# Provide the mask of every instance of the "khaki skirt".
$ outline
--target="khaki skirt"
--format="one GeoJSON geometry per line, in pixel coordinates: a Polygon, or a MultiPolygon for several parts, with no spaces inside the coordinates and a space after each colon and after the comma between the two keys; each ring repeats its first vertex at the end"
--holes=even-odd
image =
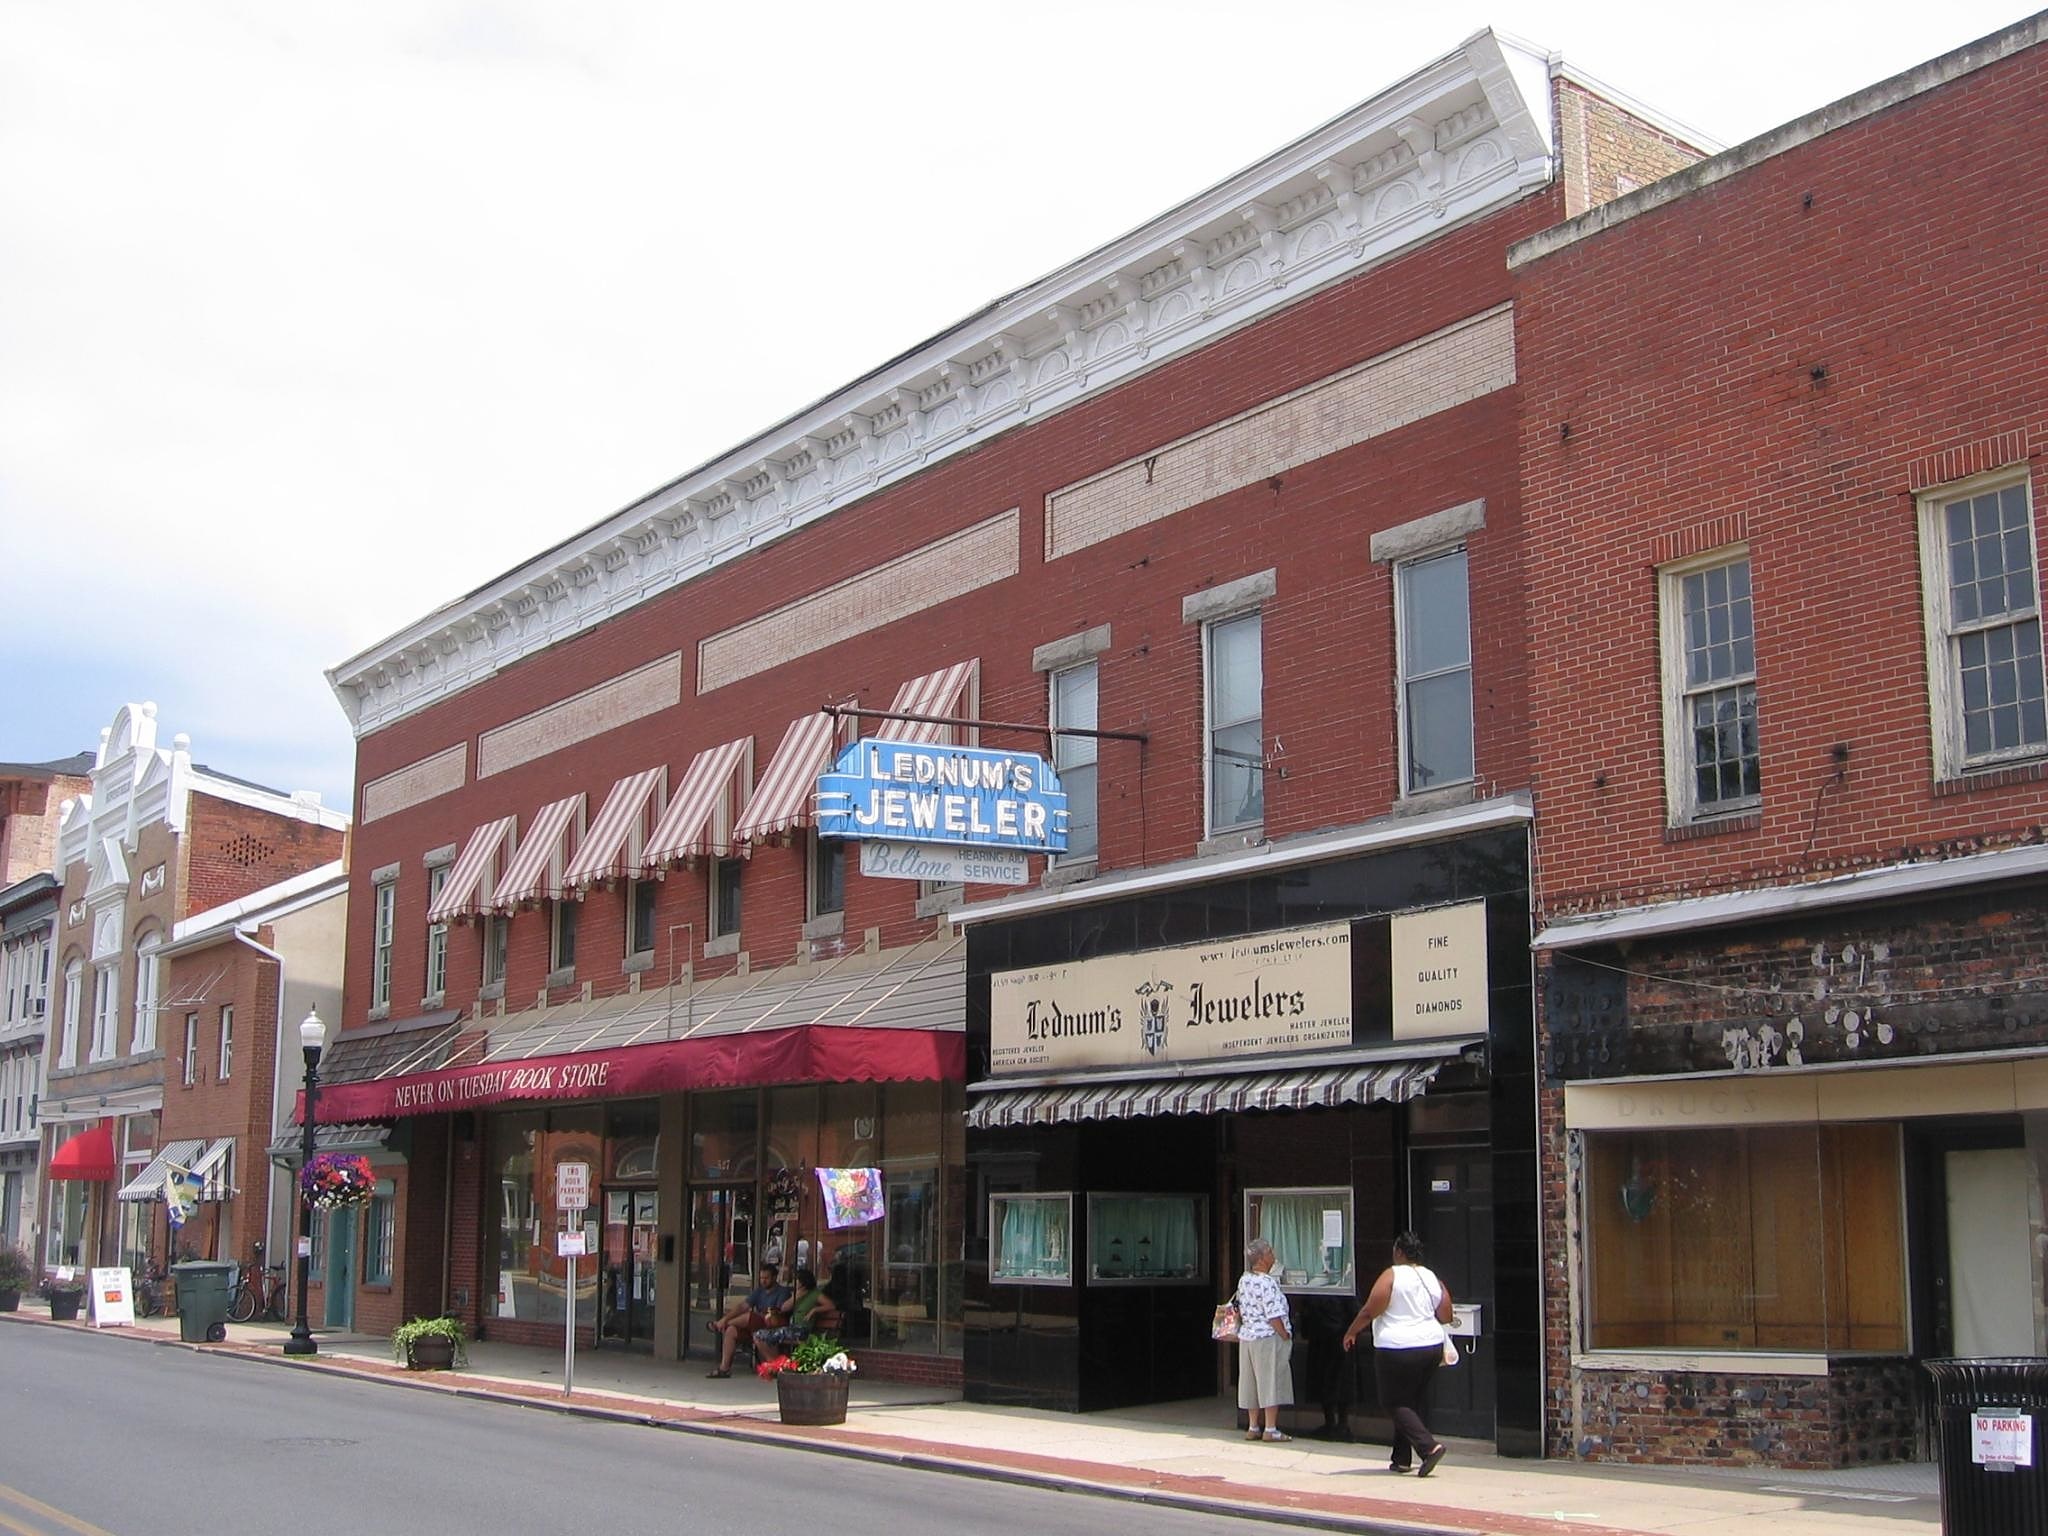
{"type": "Polygon", "coordinates": [[[1239,1343],[1240,1369],[1237,1406],[1246,1410],[1292,1405],[1291,1340],[1274,1336],[1239,1343]]]}

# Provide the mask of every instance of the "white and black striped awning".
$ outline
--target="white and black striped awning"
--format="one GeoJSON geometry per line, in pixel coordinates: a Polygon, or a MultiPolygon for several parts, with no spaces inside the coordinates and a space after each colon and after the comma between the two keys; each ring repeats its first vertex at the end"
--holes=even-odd
{"type": "Polygon", "coordinates": [[[1121,1078],[1006,1085],[997,1080],[975,1085],[966,1116],[968,1127],[982,1129],[1157,1116],[1312,1108],[1378,1102],[1400,1103],[1422,1094],[1443,1067],[1470,1043],[1454,1042],[1428,1053],[1360,1061],[1355,1056],[1313,1065],[1274,1065],[1260,1072],[1235,1072],[1156,1078],[1121,1078]]]}

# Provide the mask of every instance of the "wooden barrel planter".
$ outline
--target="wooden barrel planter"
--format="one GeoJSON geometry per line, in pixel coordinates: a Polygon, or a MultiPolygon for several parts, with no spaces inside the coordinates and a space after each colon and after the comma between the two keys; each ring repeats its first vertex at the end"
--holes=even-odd
{"type": "Polygon", "coordinates": [[[786,1425],[810,1426],[843,1424],[846,1417],[851,1377],[846,1371],[831,1371],[806,1374],[786,1370],[775,1376],[781,1420],[786,1425]]]}
{"type": "Polygon", "coordinates": [[[18,1289],[0,1289],[0,1313],[11,1313],[18,1310],[21,1294],[18,1289]]]}
{"type": "Polygon", "coordinates": [[[50,1314],[53,1320],[60,1321],[75,1320],[79,1315],[84,1297],[84,1290],[55,1290],[50,1293],[50,1314]]]}

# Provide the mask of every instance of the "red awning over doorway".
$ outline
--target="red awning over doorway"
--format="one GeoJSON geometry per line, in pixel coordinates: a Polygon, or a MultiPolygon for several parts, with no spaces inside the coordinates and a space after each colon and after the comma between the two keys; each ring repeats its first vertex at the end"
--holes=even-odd
{"type": "Polygon", "coordinates": [[[52,1180],[111,1181],[116,1174],[116,1155],[111,1127],[101,1126],[70,1137],[53,1155],[45,1176],[52,1180]]]}

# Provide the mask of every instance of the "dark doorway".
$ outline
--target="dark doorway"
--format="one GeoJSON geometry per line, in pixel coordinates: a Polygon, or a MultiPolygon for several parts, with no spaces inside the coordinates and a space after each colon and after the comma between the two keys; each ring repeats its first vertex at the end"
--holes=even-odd
{"type": "Polygon", "coordinates": [[[655,1298],[655,1257],[658,1243],[656,1191],[608,1189],[603,1192],[604,1210],[599,1279],[599,1343],[636,1348],[652,1348],[655,1298]]]}
{"type": "Polygon", "coordinates": [[[1460,1307],[1478,1306],[1476,1336],[1458,1338],[1462,1363],[1436,1373],[1427,1419],[1433,1430],[1455,1436],[1490,1439],[1495,1435],[1496,1375],[1492,1350],[1484,1328],[1493,1299],[1492,1150],[1484,1145],[1415,1147],[1410,1151],[1411,1207],[1415,1228],[1427,1247],[1427,1263],[1441,1278],[1460,1307]]]}

